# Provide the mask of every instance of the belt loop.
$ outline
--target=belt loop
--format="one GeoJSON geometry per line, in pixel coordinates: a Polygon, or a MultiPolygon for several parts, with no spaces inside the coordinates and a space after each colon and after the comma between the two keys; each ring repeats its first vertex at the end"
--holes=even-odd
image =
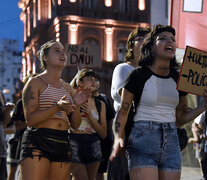
{"type": "Polygon", "coordinates": [[[152,130],[153,128],[153,122],[151,121],[149,121],[149,129],[152,130]]]}
{"type": "Polygon", "coordinates": [[[171,122],[169,124],[171,131],[174,127],[174,123],[172,122],[171,122]]]}
{"type": "Polygon", "coordinates": [[[165,128],[165,123],[161,123],[161,127],[163,131],[165,128]]]}

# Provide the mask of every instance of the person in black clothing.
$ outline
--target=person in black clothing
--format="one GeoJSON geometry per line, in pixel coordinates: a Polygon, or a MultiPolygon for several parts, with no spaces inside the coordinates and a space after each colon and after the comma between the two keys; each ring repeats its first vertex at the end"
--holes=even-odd
{"type": "Polygon", "coordinates": [[[14,108],[14,104],[12,103],[8,103],[6,104],[4,96],[2,92],[0,92],[0,180],[7,180],[7,176],[6,161],[6,142],[5,137],[4,128],[6,128],[11,119],[10,115],[10,111],[14,108]]]}
{"type": "Polygon", "coordinates": [[[21,142],[22,136],[26,128],[26,126],[24,114],[23,110],[22,99],[18,100],[20,101],[17,101],[15,110],[14,111],[11,121],[13,121],[15,125],[16,129],[16,131],[15,135],[11,140],[10,138],[9,145],[9,157],[7,161],[10,165],[10,170],[8,176],[8,180],[14,180],[15,178],[15,174],[17,169],[20,153],[21,142]]]}
{"type": "MultiPolygon", "coordinates": [[[[16,171],[19,163],[20,151],[22,137],[27,126],[25,120],[24,112],[23,108],[22,99],[20,99],[16,102],[16,106],[13,113],[10,124],[14,124],[15,126],[16,131],[14,136],[9,142],[9,152],[7,160],[7,162],[10,166],[9,167],[8,180],[14,180],[15,178],[16,171]]],[[[28,80],[32,77],[36,76],[36,74],[30,74],[29,77],[28,75],[24,81],[24,86],[28,80]]]]}
{"type": "MultiPolygon", "coordinates": [[[[127,52],[125,55],[124,59],[124,63],[121,63],[116,66],[113,72],[111,87],[111,96],[114,101],[114,108],[117,113],[119,109],[120,109],[122,88],[124,87],[125,81],[132,70],[139,66],[139,60],[141,53],[141,47],[146,36],[149,33],[150,29],[145,27],[137,27],[129,34],[127,42],[127,52]]],[[[108,180],[129,180],[128,166],[127,161],[125,154],[125,148],[121,148],[123,149],[119,152],[119,154],[114,160],[109,162],[108,180]]],[[[125,127],[125,134],[124,132],[125,140],[125,147],[126,147],[129,134],[133,123],[134,109],[133,103],[128,114],[128,119],[127,123],[125,127]]]]}
{"type": "Polygon", "coordinates": [[[95,83],[96,84],[96,88],[94,92],[93,93],[94,98],[104,102],[106,106],[106,112],[107,130],[107,135],[105,139],[101,139],[101,148],[104,160],[101,162],[99,167],[97,175],[96,180],[102,180],[104,179],[104,175],[103,174],[107,172],[108,168],[107,169],[109,158],[109,157],[111,153],[113,142],[113,136],[112,127],[113,119],[115,115],[115,112],[113,107],[111,104],[109,99],[105,94],[99,93],[100,84],[99,79],[100,81],[100,77],[97,75],[95,83]]]}

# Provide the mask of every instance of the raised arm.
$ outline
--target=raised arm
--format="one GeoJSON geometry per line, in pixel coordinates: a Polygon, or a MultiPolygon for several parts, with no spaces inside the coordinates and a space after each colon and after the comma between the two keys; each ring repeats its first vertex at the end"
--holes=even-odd
{"type": "Polygon", "coordinates": [[[79,125],[80,127],[81,120],[80,109],[80,105],[86,102],[91,95],[91,90],[87,88],[88,89],[84,89],[80,91],[78,88],[75,92],[73,88],[70,84],[69,84],[65,82],[64,81],[64,85],[67,90],[71,96],[73,100],[73,104],[70,105],[75,105],[75,108],[73,113],[72,111],[70,118],[69,118],[71,125],[72,128],[74,129],[78,129],[79,125]]]}
{"type": "Polygon", "coordinates": [[[106,137],[107,133],[106,116],[106,110],[105,103],[101,101],[101,107],[100,118],[100,122],[98,122],[98,117],[94,116],[92,111],[91,110],[86,103],[85,105],[84,103],[84,107],[83,107],[85,111],[88,115],[89,120],[91,125],[103,140],[106,137]]]}
{"type": "Polygon", "coordinates": [[[181,126],[188,123],[193,120],[203,112],[206,110],[207,110],[207,90],[205,87],[204,92],[204,98],[203,103],[196,108],[192,109],[187,106],[187,97],[185,96],[181,96],[179,100],[179,103],[176,109],[176,124],[179,126],[181,126]]]}
{"type": "Polygon", "coordinates": [[[10,112],[14,109],[15,105],[12,103],[8,103],[4,106],[3,110],[4,114],[3,119],[3,127],[6,128],[6,127],[9,123],[11,121],[11,117],[10,112]]]}
{"type": "MultiPolygon", "coordinates": [[[[81,121],[80,110],[80,106],[81,105],[77,104],[74,112],[72,112],[69,119],[71,126],[73,129],[77,129],[80,125],[81,121]]],[[[66,83],[65,82],[65,86],[67,90],[71,96],[72,97],[76,96],[75,95],[75,94],[74,90],[70,84],[66,83]]],[[[76,102],[72,102],[75,104],[76,104],[76,102]]],[[[75,99],[72,100],[75,101],[75,99]]]]}

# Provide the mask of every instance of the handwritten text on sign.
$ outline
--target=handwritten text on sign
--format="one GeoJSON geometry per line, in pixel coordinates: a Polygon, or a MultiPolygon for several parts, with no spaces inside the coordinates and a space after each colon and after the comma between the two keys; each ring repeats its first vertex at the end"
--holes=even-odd
{"type": "Polygon", "coordinates": [[[207,52],[199,50],[189,46],[187,46],[185,52],[184,61],[183,59],[182,67],[180,72],[178,84],[177,85],[177,89],[182,91],[191,93],[197,95],[203,96],[204,88],[206,86],[207,80],[207,52]]]}
{"type": "Polygon", "coordinates": [[[74,66],[95,67],[101,67],[101,50],[100,46],[80,45],[74,45],[68,44],[65,46],[67,58],[67,65],[74,66]]]}

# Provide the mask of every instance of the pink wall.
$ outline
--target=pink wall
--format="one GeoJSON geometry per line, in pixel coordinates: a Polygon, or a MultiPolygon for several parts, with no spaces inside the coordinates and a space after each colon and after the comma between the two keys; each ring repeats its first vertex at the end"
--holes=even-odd
{"type": "Polygon", "coordinates": [[[177,47],[180,48],[185,49],[186,45],[188,45],[202,50],[207,51],[207,1],[203,0],[203,9],[202,13],[183,12],[183,0],[172,0],[171,23],[171,24],[176,30],[176,35],[177,47]]]}

